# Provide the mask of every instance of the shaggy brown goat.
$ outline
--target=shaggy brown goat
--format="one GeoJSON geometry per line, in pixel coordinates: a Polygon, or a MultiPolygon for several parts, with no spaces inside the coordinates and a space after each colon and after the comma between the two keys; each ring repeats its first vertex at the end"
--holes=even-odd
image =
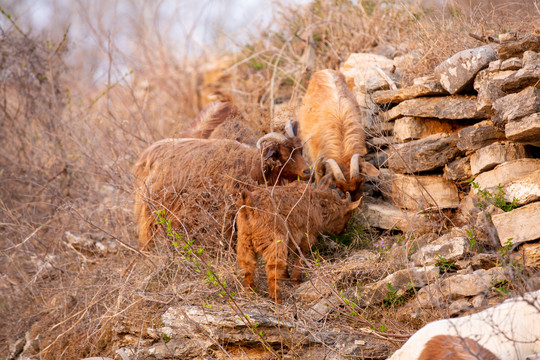
{"type": "MultiPolygon", "coordinates": [[[[166,139],[153,144],[142,153],[134,168],[137,196],[135,208],[138,224],[140,246],[144,247],[150,241],[157,230],[154,213],[154,209],[165,209],[168,213],[167,218],[177,225],[176,217],[182,210],[189,211],[189,195],[196,189],[201,188],[208,193],[205,197],[212,197],[214,192],[219,190],[224,194],[235,194],[247,185],[260,184],[283,184],[298,179],[308,180],[311,172],[302,156],[301,144],[299,138],[288,138],[281,134],[271,133],[258,140],[257,148],[247,146],[232,140],[222,139],[166,139]]],[[[222,219],[218,209],[207,209],[214,212],[214,218],[222,219]]],[[[233,222],[223,225],[229,229],[233,222]]]]}
{"type": "Polygon", "coordinates": [[[499,358],[490,351],[483,347],[477,342],[469,338],[464,338],[456,336],[444,335],[437,335],[429,340],[422,351],[418,360],[430,360],[434,359],[443,360],[499,360],[499,358]]]}
{"type": "Polygon", "coordinates": [[[281,303],[281,296],[278,283],[280,278],[287,278],[287,258],[290,250],[296,259],[294,268],[291,275],[292,280],[299,282],[301,278],[302,255],[306,253],[315,242],[319,233],[328,233],[335,234],[343,231],[354,209],[359,205],[361,200],[350,202],[350,198],[342,200],[337,193],[331,190],[315,190],[308,185],[300,182],[296,182],[285,186],[277,187],[272,190],[273,197],[270,193],[270,189],[259,189],[250,193],[247,189],[242,192],[242,197],[236,202],[239,209],[237,220],[238,237],[237,250],[238,263],[243,272],[244,284],[250,288],[254,289],[254,277],[257,254],[261,254],[266,264],[266,270],[270,295],[276,302],[281,303]],[[291,238],[288,236],[287,227],[290,231],[291,238]],[[302,254],[297,253],[299,248],[302,254]]]}
{"type": "Polygon", "coordinates": [[[361,197],[364,183],[364,175],[376,176],[380,173],[374,166],[363,160],[362,156],[367,153],[362,117],[359,106],[352,93],[348,90],[344,76],[340,72],[327,69],[314,73],[311,78],[298,115],[299,127],[299,136],[306,144],[308,158],[315,166],[316,182],[320,181],[323,175],[332,177],[334,183],[341,191],[350,193],[354,201],[361,197]]]}
{"type": "Polygon", "coordinates": [[[205,139],[214,138],[229,139],[252,145],[257,141],[256,131],[250,127],[249,123],[245,119],[238,108],[230,101],[216,101],[207,105],[201,110],[197,116],[180,137],[185,138],[201,138],[205,139]]]}

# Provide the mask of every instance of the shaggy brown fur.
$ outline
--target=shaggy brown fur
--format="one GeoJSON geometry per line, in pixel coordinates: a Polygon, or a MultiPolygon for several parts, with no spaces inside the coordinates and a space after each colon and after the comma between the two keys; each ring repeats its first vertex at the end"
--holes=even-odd
{"type": "MultiPolygon", "coordinates": [[[[354,201],[361,197],[364,180],[363,176],[351,178],[350,173],[350,163],[354,154],[365,155],[367,152],[360,108],[353,94],[348,90],[344,76],[340,72],[328,69],[314,73],[311,78],[298,115],[299,125],[299,136],[306,144],[308,157],[311,162],[316,164],[316,180],[320,181],[324,173],[324,162],[329,159],[334,159],[337,163],[346,180],[342,181],[336,181],[336,185],[344,192],[350,192],[354,201]]],[[[378,176],[378,170],[360,157],[360,172],[372,176],[378,176]]]]}
{"type": "Polygon", "coordinates": [[[456,336],[444,335],[438,335],[429,340],[422,351],[418,360],[432,360],[436,359],[441,360],[499,360],[498,357],[475,341],[469,338],[464,338],[456,336]]]}
{"type": "MultiPolygon", "coordinates": [[[[262,184],[266,182],[270,185],[286,183],[300,178],[305,180],[309,179],[310,171],[302,156],[301,145],[298,138],[283,140],[285,141],[268,140],[261,143],[261,150],[231,140],[221,139],[166,139],[153,144],[142,153],[134,168],[137,184],[137,198],[135,210],[137,216],[140,246],[146,246],[156,231],[154,209],[166,209],[170,220],[177,226],[181,215],[189,211],[194,198],[189,196],[198,190],[205,193],[207,199],[219,194],[224,197],[237,192],[248,184],[262,184]]],[[[214,219],[222,220],[227,217],[221,213],[218,201],[217,208],[215,203],[205,210],[214,219]]],[[[224,225],[229,233],[232,221],[224,225]]],[[[198,204],[202,209],[210,205],[198,204]]]]}
{"type": "Polygon", "coordinates": [[[300,182],[296,182],[288,185],[274,188],[272,197],[269,190],[261,189],[251,192],[244,190],[236,205],[240,208],[237,220],[238,237],[237,250],[238,263],[243,272],[245,285],[249,288],[254,288],[254,277],[257,254],[261,254],[265,262],[270,296],[278,303],[282,301],[278,283],[280,278],[287,278],[287,257],[290,250],[296,258],[295,265],[291,275],[292,279],[298,283],[301,279],[301,255],[297,252],[298,247],[304,255],[315,242],[319,233],[340,233],[345,227],[353,211],[359,204],[360,200],[352,203],[346,199],[341,199],[338,194],[331,190],[315,190],[308,185],[300,182]],[[283,220],[285,220],[289,229],[294,243],[290,240],[283,220]]]}
{"type": "Polygon", "coordinates": [[[207,139],[211,138],[218,139],[218,138],[235,140],[244,143],[254,145],[257,140],[256,131],[250,127],[238,108],[230,101],[221,102],[220,100],[209,104],[204,107],[193,121],[181,135],[184,138],[200,138],[207,139]]]}

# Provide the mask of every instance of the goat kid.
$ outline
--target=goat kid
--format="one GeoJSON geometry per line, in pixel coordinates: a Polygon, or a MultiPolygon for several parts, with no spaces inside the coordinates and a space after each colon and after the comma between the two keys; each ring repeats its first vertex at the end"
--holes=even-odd
{"type": "Polygon", "coordinates": [[[301,280],[301,273],[302,258],[315,242],[319,233],[337,234],[343,231],[354,209],[359,206],[361,199],[351,203],[350,196],[346,199],[341,199],[337,193],[331,190],[316,190],[301,182],[295,182],[287,186],[275,187],[270,194],[270,189],[261,189],[251,192],[244,190],[241,198],[236,202],[239,209],[237,220],[238,237],[237,250],[238,263],[243,273],[243,281],[246,287],[254,289],[254,278],[257,255],[261,255],[266,263],[266,271],[270,296],[278,303],[282,302],[279,284],[280,278],[288,278],[287,261],[289,250],[294,256],[295,262],[291,277],[298,284],[301,280]],[[290,231],[290,237],[288,232],[287,227],[290,231]]]}

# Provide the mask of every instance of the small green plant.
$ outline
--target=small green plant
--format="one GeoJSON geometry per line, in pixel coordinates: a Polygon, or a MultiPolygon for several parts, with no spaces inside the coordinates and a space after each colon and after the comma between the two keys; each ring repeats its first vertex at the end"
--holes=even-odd
{"type": "Polygon", "coordinates": [[[506,212],[508,212],[516,208],[518,199],[514,197],[511,202],[507,202],[505,198],[506,194],[502,185],[497,185],[497,192],[492,192],[487,190],[481,189],[479,184],[471,180],[469,183],[473,189],[475,189],[480,197],[481,200],[476,205],[482,209],[487,208],[488,204],[492,204],[506,212]]]}
{"type": "Polygon", "coordinates": [[[457,268],[454,261],[450,260],[447,259],[438,254],[437,255],[437,262],[434,264],[439,267],[441,273],[445,273],[457,270],[457,268]]]}
{"type": "Polygon", "coordinates": [[[465,230],[467,235],[468,241],[469,239],[469,244],[470,250],[476,250],[478,247],[478,240],[476,237],[475,233],[475,229],[476,228],[472,227],[469,229],[465,230]]]}
{"type": "Polygon", "coordinates": [[[392,307],[401,305],[403,304],[405,300],[403,296],[397,295],[398,290],[393,288],[391,283],[386,283],[387,289],[387,294],[384,300],[383,301],[384,306],[388,307],[392,307]]]}
{"type": "Polygon", "coordinates": [[[504,246],[499,249],[499,252],[501,256],[503,259],[507,257],[510,252],[512,248],[513,244],[512,242],[513,238],[509,238],[504,244],[504,246]]]}
{"type": "Polygon", "coordinates": [[[509,282],[506,280],[494,280],[493,282],[492,280],[491,288],[494,292],[498,293],[501,297],[509,293],[509,282]]]}
{"type": "Polygon", "coordinates": [[[171,340],[169,336],[165,333],[164,332],[162,337],[164,342],[167,343],[171,340]]]}

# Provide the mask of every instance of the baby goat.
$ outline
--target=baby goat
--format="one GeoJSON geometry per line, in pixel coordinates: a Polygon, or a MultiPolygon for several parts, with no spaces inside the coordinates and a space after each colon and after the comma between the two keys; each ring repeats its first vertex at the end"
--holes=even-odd
{"type": "Polygon", "coordinates": [[[257,254],[261,254],[265,262],[270,296],[278,303],[282,302],[278,283],[281,278],[288,278],[287,267],[287,258],[290,250],[296,259],[291,278],[298,283],[301,279],[302,254],[306,254],[310,247],[314,244],[319,233],[337,234],[343,231],[353,211],[360,203],[361,199],[355,202],[351,202],[349,197],[341,199],[339,195],[331,190],[316,190],[304,183],[296,182],[285,186],[275,187],[271,196],[270,190],[260,189],[251,192],[244,190],[236,205],[240,208],[237,220],[238,237],[237,250],[238,263],[243,272],[245,286],[254,289],[254,276],[257,254]],[[286,229],[290,229],[290,237],[286,229]]]}

